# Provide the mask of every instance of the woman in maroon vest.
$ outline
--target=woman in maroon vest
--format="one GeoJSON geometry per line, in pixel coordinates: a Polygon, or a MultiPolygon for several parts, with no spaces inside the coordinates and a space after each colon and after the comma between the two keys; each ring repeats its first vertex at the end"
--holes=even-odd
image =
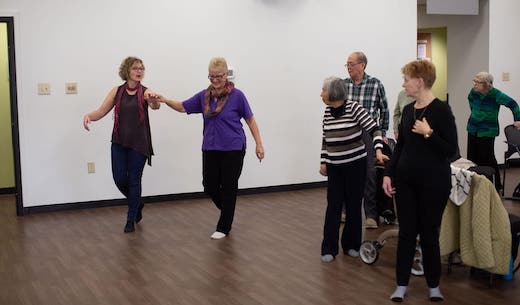
{"type": "Polygon", "coordinates": [[[144,205],[141,201],[142,173],[147,159],[150,166],[153,152],[148,112],[148,105],[153,109],[159,109],[160,103],[154,98],[156,94],[142,85],[141,81],[144,76],[145,68],[141,59],[134,57],[128,57],[120,64],[119,75],[125,82],[121,85],[113,88],[108,94],[101,106],[96,110],[85,115],[83,119],[84,129],[89,130],[89,124],[104,117],[114,108],[114,125],[112,135],[112,142],[111,153],[113,178],[117,187],[128,200],[127,222],[124,228],[124,233],[135,232],[135,226],[142,218],[142,210],[144,205]]]}

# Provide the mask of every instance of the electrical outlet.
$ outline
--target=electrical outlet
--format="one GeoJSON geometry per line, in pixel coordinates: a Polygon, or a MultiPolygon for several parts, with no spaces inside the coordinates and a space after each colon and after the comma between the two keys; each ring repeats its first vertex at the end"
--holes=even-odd
{"type": "Polygon", "coordinates": [[[93,162],[88,162],[87,165],[87,169],[89,174],[94,173],[95,173],[95,163],[93,162]]]}
{"type": "Polygon", "coordinates": [[[48,83],[38,83],[38,95],[50,95],[51,93],[50,84],[48,83]]]}
{"type": "Polygon", "coordinates": [[[77,82],[67,82],[65,85],[65,90],[66,94],[76,94],[78,93],[77,82]]]}

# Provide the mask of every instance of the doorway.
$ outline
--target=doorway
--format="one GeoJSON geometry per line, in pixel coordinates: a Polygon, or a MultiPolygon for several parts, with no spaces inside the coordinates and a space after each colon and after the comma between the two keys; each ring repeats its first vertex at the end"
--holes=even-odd
{"type": "Polygon", "coordinates": [[[435,96],[444,101],[449,101],[449,95],[447,91],[447,27],[442,27],[438,28],[433,28],[417,29],[417,45],[418,59],[422,59],[431,60],[436,68],[436,80],[432,88],[432,91],[435,96]]]}
{"type": "Polygon", "coordinates": [[[16,198],[16,215],[23,215],[23,208],[21,178],[20,153],[19,144],[18,108],[17,101],[14,33],[14,17],[0,17],[0,118],[0,194],[13,194],[16,198]]]}

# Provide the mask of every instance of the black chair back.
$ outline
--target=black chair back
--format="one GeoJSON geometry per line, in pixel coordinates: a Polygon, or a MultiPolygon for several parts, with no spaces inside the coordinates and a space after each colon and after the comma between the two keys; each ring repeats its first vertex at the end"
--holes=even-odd
{"type": "Polygon", "coordinates": [[[506,137],[506,141],[505,141],[508,145],[508,149],[505,153],[505,157],[506,159],[511,157],[514,153],[518,153],[520,157],[520,130],[513,126],[514,125],[509,125],[505,127],[504,132],[506,137]]]}

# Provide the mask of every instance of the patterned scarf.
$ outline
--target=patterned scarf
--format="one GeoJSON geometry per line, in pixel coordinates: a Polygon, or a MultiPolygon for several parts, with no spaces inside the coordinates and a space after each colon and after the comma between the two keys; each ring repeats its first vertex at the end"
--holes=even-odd
{"type": "Polygon", "coordinates": [[[144,105],[145,101],[144,100],[143,87],[139,81],[134,88],[129,88],[128,82],[126,82],[118,89],[115,100],[114,123],[114,132],[117,133],[119,126],[119,117],[121,102],[122,97],[124,90],[132,91],[137,91],[137,97],[139,112],[139,119],[142,125],[145,120],[144,109],[144,105]]]}
{"type": "Polygon", "coordinates": [[[220,94],[217,94],[215,89],[211,84],[207,89],[204,96],[204,112],[205,116],[209,118],[218,115],[221,111],[227,101],[229,95],[234,89],[234,83],[229,81],[228,80],[224,86],[224,92],[220,94]],[[216,108],[212,112],[210,105],[210,101],[213,96],[218,99],[216,108]]]}

